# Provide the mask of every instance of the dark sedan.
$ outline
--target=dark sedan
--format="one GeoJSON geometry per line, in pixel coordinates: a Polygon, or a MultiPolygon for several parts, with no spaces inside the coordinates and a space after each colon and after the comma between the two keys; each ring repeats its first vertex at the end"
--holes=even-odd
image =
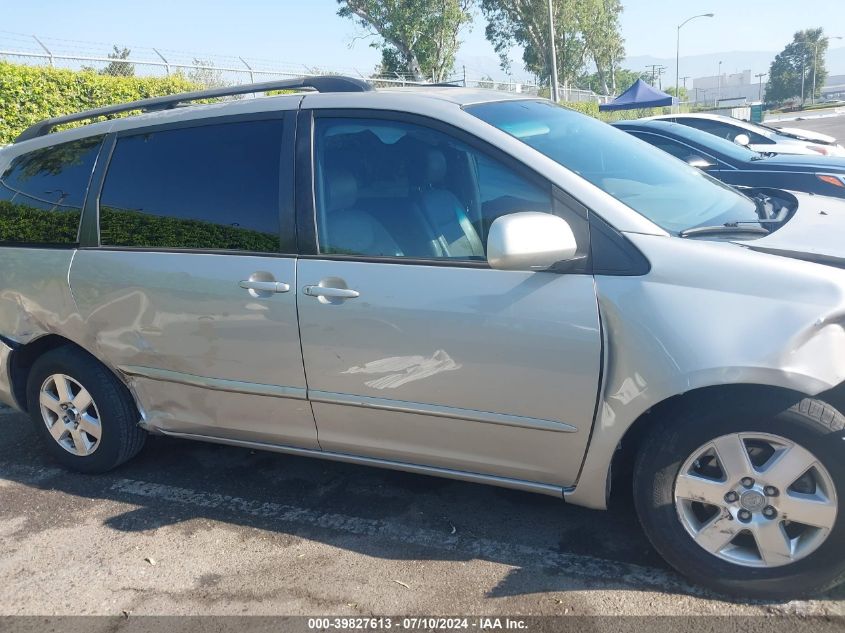
{"type": "Polygon", "coordinates": [[[629,133],[706,172],[729,185],[755,187],[768,187],[845,198],[845,159],[791,155],[767,156],[713,135],[684,125],[658,120],[618,121],[614,126],[629,133]]]}

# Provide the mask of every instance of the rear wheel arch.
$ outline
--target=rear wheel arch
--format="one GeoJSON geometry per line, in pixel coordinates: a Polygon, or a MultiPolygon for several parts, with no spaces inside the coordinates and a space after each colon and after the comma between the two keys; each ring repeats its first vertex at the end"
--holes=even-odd
{"type": "Polygon", "coordinates": [[[57,334],[46,334],[27,343],[19,345],[13,349],[10,361],[10,376],[16,401],[21,409],[28,412],[27,395],[27,385],[30,372],[37,359],[49,352],[62,347],[69,347],[94,359],[102,365],[117,378],[137,408],[138,404],[132,392],[128,387],[123,376],[113,370],[82,346],[67,338],[57,334]]]}

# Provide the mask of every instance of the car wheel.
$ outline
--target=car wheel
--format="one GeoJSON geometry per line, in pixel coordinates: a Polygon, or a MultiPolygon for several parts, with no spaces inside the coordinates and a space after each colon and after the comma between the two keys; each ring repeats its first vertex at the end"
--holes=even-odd
{"type": "Polygon", "coordinates": [[[136,455],[143,446],[147,434],[138,425],[139,418],[137,410],[125,386],[104,366],[85,352],[68,346],[52,350],[36,360],[30,372],[27,385],[28,409],[37,433],[53,457],[66,467],[80,472],[95,473],[108,471],[136,455]]]}
{"type": "Polygon", "coordinates": [[[765,414],[751,406],[726,402],[719,412],[689,411],[668,416],[659,422],[644,439],[635,464],[634,499],[639,518],[653,546],[676,569],[695,582],[724,593],[764,599],[789,599],[823,592],[845,579],[845,512],[841,508],[845,492],[845,462],[843,458],[845,417],[834,408],[818,400],[804,399],[794,404],[786,402],[765,414]]]}

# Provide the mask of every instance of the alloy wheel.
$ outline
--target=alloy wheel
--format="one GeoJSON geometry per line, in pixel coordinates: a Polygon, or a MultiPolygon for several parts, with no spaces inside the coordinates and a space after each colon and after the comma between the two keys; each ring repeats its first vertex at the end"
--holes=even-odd
{"type": "Polygon", "coordinates": [[[40,388],[39,401],[42,418],[52,438],[63,448],[70,453],[82,457],[92,454],[99,446],[102,434],[100,415],[90,393],[76,380],[64,374],[53,374],[46,379],[40,388]]]}
{"type": "Polygon", "coordinates": [[[682,466],[675,481],[674,494],[676,509],[681,523],[696,543],[711,554],[734,564],[751,567],[776,567],[796,562],[818,549],[833,529],[837,515],[837,498],[833,480],[823,465],[809,450],[786,438],[766,433],[735,433],[716,438],[695,450],[682,466]]]}

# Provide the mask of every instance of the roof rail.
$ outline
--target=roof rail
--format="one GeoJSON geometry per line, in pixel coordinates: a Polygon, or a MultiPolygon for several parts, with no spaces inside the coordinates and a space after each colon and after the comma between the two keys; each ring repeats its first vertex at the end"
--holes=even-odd
{"type": "Polygon", "coordinates": [[[372,86],[363,80],[350,77],[326,75],[239,85],[230,87],[224,87],[144,99],[126,103],[103,107],[67,115],[46,119],[30,126],[16,138],[15,143],[49,134],[56,126],[72,122],[112,115],[135,110],[147,112],[174,108],[180,104],[198,100],[277,90],[305,88],[321,92],[363,92],[375,90],[372,86]]]}

